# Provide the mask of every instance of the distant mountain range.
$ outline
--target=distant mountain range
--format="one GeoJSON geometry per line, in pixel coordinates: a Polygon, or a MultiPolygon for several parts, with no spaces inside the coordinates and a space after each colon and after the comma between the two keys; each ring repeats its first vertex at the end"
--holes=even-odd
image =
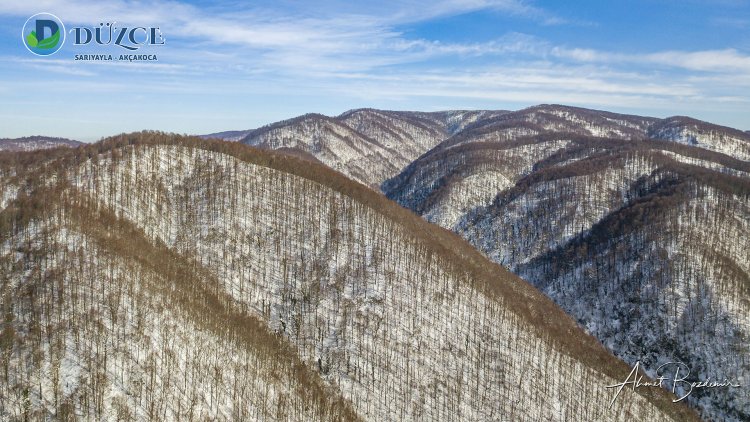
{"type": "Polygon", "coordinates": [[[201,138],[206,139],[219,139],[233,142],[241,140],[253,132],[253,128],[248,130],[226,131],[204,135],[200,135],[201,138]]]}
{"type": "Polygon", "coordinates": [[[508,139],[547,132],[565,132],[621,139],[641,139],[664,140],[698,146],[730,155],[743,160],[749,160],[748,133],[681,116],[664,119],[627,115],[556,105],[542,105],[515,112],[503,111],[470,111],[414,112],[357,109],[332,117],[316,114],[308,114],[255,129],[231,131],[204,135],[200,137],[235,141],[267,149],[280,149],[321,162],[360,182],[378,188],[383,181],[401,170],[419,156],[441,143],[442,147],[481,135],[482,130],[489,135],[508,139]]]}
{"type": "MultiPolygon", "coordinates": [[[[677,360],[687,363],[697,378],[732,379],[746,386],[750,380],[750,252],[750,133],[683,117],[661,119],[555,105],[541,105],[517,111],[455,111],[431,113],[354,110],[337,117],[306,115],[249,132],[239,142],[293,153],[324,164],[381,192],[427,219],[461,235],[493,261],[502,264],[543,291],[618,356],[631,365],[640,360],[651,376],[664,361],[677,360]]],[[[688,399],[708,419],[750,421],[750,401],[746,388],[696,390],[688,399]]]]}
{"type": "MultiPolygon", "coordinates": [[[[120,136],[79,148],[0,155],[0,293],[0,419],[185,420],[438,420],[442,421],[557,420],[699,420],[695,412],[664,389],[625,389],[615,401],[607,386],[626,380],[631,368],[610,353],[537,289],[490,261],[455,234],[427,222],[378,193],[322,165],[304,159],[234,143],[148,132],[120,136]]],[[[302,118],[299,125],[320,125],[338,135],[319,144],[332,145],[353,134],[337,123],[315,116],[302,118]]],[[[432,128],[415,116],[394,131],[421,139],[432,128]]],[[[260,133],[258,139],[286,139],[272,128],[260,133]]],[[[375,135],[378,153],[395,148],[375,135]]],[[[359,121],[357,133],[369,125],[359,121]]]]}
{"type": "Polygon", "coordinates": [[[0,138],[0,151],[28,151],[61,147],[75,147],[83,144],[80,142],[63,138],[40,136],[31,136],[29,137],[17,138],[13,139],[5,138],[0,138]]]}
{"type": "Polygon", "coordinates": [[[396,112],[368,109],[352,110],[337,117],[329,117],[318,114],[309,114],[273,124],[254,130],[227,132],[204,136],[239,142],[266,149],[280,150],[322,163],[357,181],[376,188],[385,180],[396,175],[400,170],[444,139],[460,131],[467,125],[479,119],[499,115],[505,112],[469,111],[456,111],[431,113],[413,112],[396,112]]]}

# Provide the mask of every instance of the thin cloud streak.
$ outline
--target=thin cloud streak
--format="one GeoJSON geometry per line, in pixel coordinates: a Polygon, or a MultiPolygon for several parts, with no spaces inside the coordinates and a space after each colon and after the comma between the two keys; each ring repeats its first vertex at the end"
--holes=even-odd
{"type": "Polygon", "coordinates": [[[19,99],[25,91],[37,89],[31,73],[46,72],[60,77],[53,86],[45,84],[44,89],[67,95],[79,91],[114,94],[137,101],[129,94],[135,79],[139,90],[164,97],[164,102],[191,95],[243,104],[238,97],[256,98],[260,95],[294,99],[300,96],[342,99],[364,105],[373,100],[400,102],[415,98],[516,103],[554,102],[597,107],[624,107],[689,111],[689,107],[720,108],[730,104],[747,111],[750,94],[750,56],[735,48],[647,51],[626,54],[552,42],[536,36],[514,32],[486,41],[453,42],[410,34],[403,29],[407,24],[483,10],[515,17],[541,25],[563,25],[569,22],[525,0],[499,0],[388,1],[371,6],[332,1],[321,3],[326,13],[309,13],[310,4],[298,4],[299,10],[282,12],[260,5],[230,14],[199,9],[183,2],[84,1],[62,6],[57,1],[41,0],[33,4],[0,4],[0,15],[25,17],[44,9],[58,14],[65,22],[90,26],[107,19],[129,24],[162,26],[168,43],[158,51],[159,63],[73,62],[67,49],[53,58],[42,59],[1,56],[0,60],[16,79],[8,90],[19,99]]]}
{"type": "Polygon", "coordinates": [[[557,57],[583,62],[597,63],[647,65],[648,64],[694,71],[726,73],[745,73],[750,72],[750,56],[742,54],[735,49],[696,51],[667,51],[639,54],[620,54],[580,48],[569,49],[558,47],[553,47],[550,52],[557,57]]]}
{"type": "MultiPolygon", "coordinates": [[[[262,58],[265,66],[285,68],[335,69],[339,71],[359,71],[422,61],[451,55],[481,57],[523,55],[561,59],[583,63],[646,65],[705,72],[750,72],[750,57],[733,49],[700,51],[663,51],[628,54],[554,45],[531,36],[511,33],[507,37],[483,43],[446,43],[434,40],[410,39],[392,28],[395,18],[364,15],[334,16],[328,19],[299,18],[294,16],[280,17],[259,11],[243,14],[243,21],[224,16],[208,16],[193,6],[174,1],[153,3],[147,9],[135,7],[137,3],[119,0],[111,2],[78,2],[64,8],[63,19],[92,24],[108,17],[124,23],[155,24],[172,23],[166,34],[209,42],[199,54],[192,52],[194,58],[221,47],[246,49],[242,54],[253,51],[262,58]]],[[[445,0],[425,6],[419,15],[415,10],[425,2],[406,2],[402,14],[411,21],[484,9],[495,9],[524,16],[545,15],[543,10],[518,0],[445,0]]],[[[32,5],[20,4],[0,4],[0,14],[27,14],[44,7],[54,9],[58,2],[43,0],[32,5]]]]}

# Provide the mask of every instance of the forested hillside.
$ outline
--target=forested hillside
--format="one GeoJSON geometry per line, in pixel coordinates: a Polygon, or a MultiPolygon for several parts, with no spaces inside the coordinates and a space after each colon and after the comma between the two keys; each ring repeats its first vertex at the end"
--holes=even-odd
{"type": "MultiPolygon", "coordinates": [[[[640,360],[652,376],[661,364],[674,360],[687,363],[695,379],[732,380],[744,386],[750,378],[750,296],[750,166],[743,151],[748,144],[736,131],[683,118],[664,121],[554,106],[542,106],[504,115],[456,134],[408,166],[400,175],[383,184],[384,193],[433,222],[459,233],[489,257],[538,287],[616,354],[631,365],[640,360]],[[680,133],[691,133],[690,143],[680,133]]],[[[707,418],[718,420],[747,420],[750,416],[750,401],[746,387],[695,391],[688,400],[707,418]]]]}
{"type": "Polygon", "coordinates": [[[83,144],[82,143],[68,139],[62,138],[39,136],[29,136],[29,137],[10,139],[0,139],[0,151],[28,151],[61,147],[75,147],[83,144]]]}
{"type": "MultiPolygon", "coordinates": [[[[449,136],[480,120],[501,115],[504,111],[454,111],[427,113],[419,112],[399,112],[368,109],[350,110],[337,117],[329,117],[317,114],[309,114],[251,131],[240,141],[246,144],[267,149],[280,150],[320,162],[355,180],[377,189],[384,180],[394,176],[408,164],[449,136]]],[[[231,140],[236,138],[226,135],[219,138],[231,140]]]]}
{"type": "Polygon", "coordinates": [[[356,420],[698,420],[694,412],[662,389],[625,390],[610,409],[613,392],[603,387],[624,380],[631,371],[538,290],[491,262],[456,235],[425,222],[366,187],[310,161],[235,144],[152,133],[119,136],[81,149],[0,155],[0,294],[3,317],[0,333],[0,418],[10,420],[73,419],[96,420],[356,420]]]}

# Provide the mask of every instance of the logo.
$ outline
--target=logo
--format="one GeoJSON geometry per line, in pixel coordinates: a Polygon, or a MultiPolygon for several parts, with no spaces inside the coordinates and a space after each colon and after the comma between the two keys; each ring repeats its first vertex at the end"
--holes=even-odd
{"type": "Polygon", "coordinates": [[[41,56],[47,56],[56,53],[64,44],[66,36],[66,32],[63,22],[57,17],[49,13],[39,13],[30,17],[26,22],[22,30],[22,40],[27,49],[34,54],[41,56]]]}
{"type": "Polygon", "coordinates": [[[101,47],[114,46],[124,49],[123,53],[134,53],[143,47],[147,47],[147,54],[111,54],[106,51],[94,51],[89,54],[75,54],[74,60],[93,61],[159,61],[152,48],[166,45],[166,41],[159,26],[125,26],[119,25],[115,22],[102,22],[93,27],[74,27],[67,32],[63,22],[56,16],[49,13],[38,13],[29,18],[22,29],[22,40],[27,49],[34,54],[40,56],[52,55],[61,49],[65,42],[69,31],[72,38],[73,49],[85,46],[94,46],[101,47]]]}
{"type": "Polygon", "coordinates": [[[135,27],[117,26],[117,22],[108,22],[106,23],[100,23],[96,28],[76,27],[70,30],[71,34],[74,34],[74,45],[78,46],[83,45],[87,45],[93,42],[101,46],[108,45],[115,45],[129,51],[133,51],[137,50],[143,46],[160,46],[166,44],[162,33],[160,27],[135,27]]]}

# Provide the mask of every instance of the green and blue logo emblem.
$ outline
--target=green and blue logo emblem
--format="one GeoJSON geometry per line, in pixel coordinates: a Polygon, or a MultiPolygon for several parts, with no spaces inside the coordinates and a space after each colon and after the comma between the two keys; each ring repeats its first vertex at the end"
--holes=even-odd
{"type": "Polygon", "coordinates": [[[27,49],[34,54],[42,56],[47,56],[55,53],[60,50],[64,43],[66,38],[64,23],[57,17],[49,13],[38,13],[27,20],[22,31],[22,36],[23,42],[27,49]]]}

